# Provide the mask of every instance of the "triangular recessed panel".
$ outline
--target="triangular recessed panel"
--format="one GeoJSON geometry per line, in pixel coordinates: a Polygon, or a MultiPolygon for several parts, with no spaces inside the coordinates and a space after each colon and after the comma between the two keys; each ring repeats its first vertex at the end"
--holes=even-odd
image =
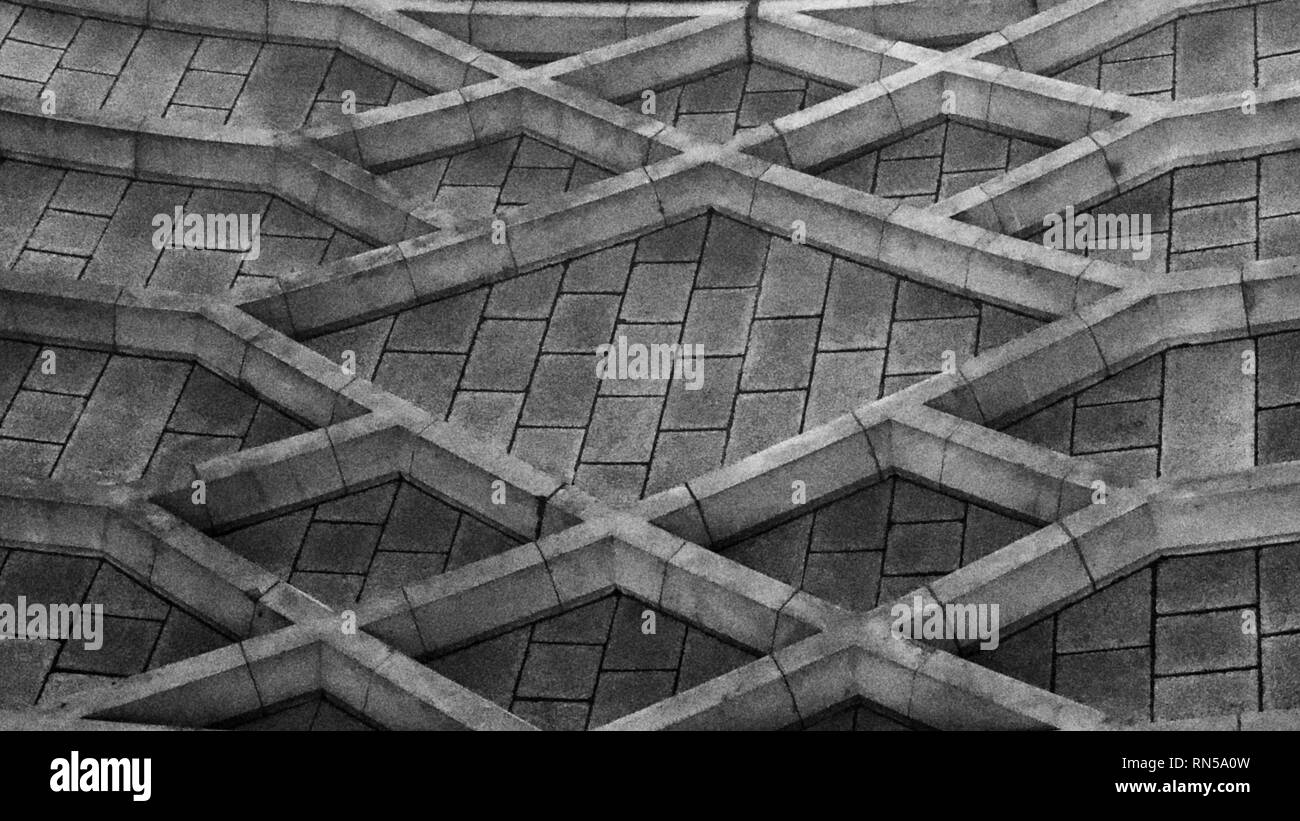
{"type": "Polygon", "coordinates": [[[601,726],[752,661],[756,654],[727,642],[624,594],[617,593],[426,661],[431,668],[484,696],[543,729],[576,730],[601,726]]]}
{"type": "MultiPolygon", "coordinates": [[[[0,642],[0,706],[12,709],[33,705],[52,706],[70,695],[225,646],[235,640],[145,586],[102,559],[52,552],[0,548],[0,603],[15,608],[22,602],[55,613],[54,607],[75,607],[91,616],[70,637],[21,639],[7,634],[0,642]],[[102,622],[92,614],[102,605],[102,622]]],[[[17,629],[10,623],[5,632],[17,629]]]]}
{"type": "Polygon", "coordinates": [[[185,466],[271,442],[307,431],[307,426],[202,367],[192,363],[0,339],[0,455],[11,475],[128,481],[145,477],[164,487],[185,466]]]}
{"type": "Polygon", "coordinates": [[[903,595],[980,558],[1037,529],[1034,525],[902,478],[892,478],[863,489],[731,545],[714,548],[727,557],[844,608],[865,611],[903,595]]]}
{"type": "Polygon", "coordinates": [[[312,272],[327,263],[368,250],[372,245],[271,195],[216,187],[178,185],[9,160],[0,161],[0,208],[7,228],[0,236],[0,262],[23,274],[124,286],[140,286],[191,293],[226,294],[233,286],[266,282],[296,272],[312,272]],[[207,226],[212,216],[235,217],[238,234],[205,234],[199,248],[176,245],[176,234],[163,229],[174,224],[178,209],[184,217],[197,214],[207,226]]]}
{"type": "Polygon", "coordinates": [[[258,564],[329,605],[344,608],[371,597],[505,551],[520,544],[520,540],[436,498],[404,480],[397,480],[279,515],[217,535],[216,539],[238,554],[258,564]]]}

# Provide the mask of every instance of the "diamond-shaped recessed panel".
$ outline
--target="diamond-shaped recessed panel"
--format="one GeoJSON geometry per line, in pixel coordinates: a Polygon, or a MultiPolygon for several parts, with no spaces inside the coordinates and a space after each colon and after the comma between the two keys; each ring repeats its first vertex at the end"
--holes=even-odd
{"type": "Polygon", "coordinates": [[[0,261],[19,273],[120,285],[143,286],[194,293],[223,294],[233,286],[318,268],[322,264],[367,250],[372,246],[268,194],[170,184],[6,160],[0,163],[0,211],[5,227],[0,233],[0,261]],[[200,214],[206,222],[210,215],[234,215],[249,232],[237,238],[227,233],[226,250],[165,247],[175,235],[160,236],[158,216],[173,222],[178,207],[184,215],[200,214]],[[252,228],[258,227],[257,247],[241,245],[239,240],[253,240],[252,228]]]}
{"type": "Polygon", "coordinates": [[[456,213],[459,218],[483,215],[556,195],[610,177],[612,173],[576,157],[571,153],[527,136],[498,141],[449,156],[431,159],[385,171],[381,176],[410,197],[414,203],[456,213]]]}
{"type": "Polygon", "coordinates": [[[1038,528],[1030,524],[905,479],[893,478],[872,485],[735,544],[716,548],[724,556],[843,607],[865,612],[991,553],[1038,528]]]}
{"type": "Polygon", "coordinates": [[[0,458],[10,475],[127,481],[146,476],[165,485],[180,467],[302,433],[307,427],[194,363],[0,340],[0,458]]]}
{"type": "Polygon", "coordinates": [[[1270,2],[1191,15],[1159,27],[1056,74],[1056,78],[1118,93],[1168,100],[1231,92],[1240,93],[1259,85],[1287,82],[1300,76],[1300,2],[1293,0],[1270,2]]]}
{"type": "Polygon", "coordinates": [[[212,725],[209,729],[248,731],[289,731],[293,732],[368,731],[382,729],[369,720],[356,714],[325,693],[314,693],[263,708],[259,715],[234,718],[212,725]]]}
{"type": "Polygon", "coordinates": [[[63,605],[102,605],[102,645],[95,649],[84,632],[81,639],[17,639],[8,632],[17,626],[5,625],[6,640],[0,640],[0,707],[14,708],[38,704],[53,704],[73,693],[216,649],[234,640],[148,589],[104,560],[64,554],[0,548],[0,604],[17,609],[20,597],[28,604],[48,609],[63,605]]]}
{"type": "Polygon", "coordinates": [[[568,262],[308,341],[307,345],[338,362],[346,349],[357,353],[358,373],[559,476],[575,473],[577,484],[608,500],[631,501],[742,458],[940,371],[946,350],[960,362],[1038,326],[1037,320],[908,281],[711,213],[568,262]],[[598,346],[617,343],[622,336],[628,345],[701,345],[704,358],[696,390],[690,372],[677,379],[640,378],[629,368],[608,379],[597,378],[598,346]]]}
{"type": "Polygon", "coordinates": [[[572,730],[601,726],[755,660],[757,655],[687,624],[629,596],[617,593],[424,662],[433,670],[477,692],[543,729],[572,730]]]}
{"type": "Polygon", "coordinates": [[[521,540],[453,507],[403,480],[397,480],[230,531],[216,537],[222,544],[332,606],[345,606],[505,551],[520,544],[521,540]]]}
{"type": "Polygon", "coordinates": [[[1035,143],[955,121],[944,122],[854,158],[833,164],[818,173],[819,177],[883,197],[901,199],[909,204],[923,206],[949,197],[994,178],[1051,151],[1054,146],[1035,143]]]}
{"type": "Polygon", "coordinates": [[[354,92],[357,111],[425,96],[423,92],[336,49],[274,43],[143,27],[0,2],[0,90],[13,97],[32,99],[53,90],[57,111],[102,111],[121,115],[179,118],[219,124],[288,130],[342,115],[343,91],[354,92]]]}
{"type": "MultiPolygon", "coordinates": [[[[1115,227],[1112,248],[1076,250],[1077,242],[1062,249],[1116,263],[1159,272],[1235,264],[1244,261],[1300,254],[1300,183],[1300,150],[1235,161],[1188,167],[1161,176],[1083,212],[1097,216],[1098,227],[1115,221],[1115,215],[1124,219],[1124,227],[1115,227]],[[1117,242],[1135,228],[1150,228],[1150,246],[1117,242]]],[[[1033,235],[1041,241],[1043,235],[1036,231],[1033,235]]],[[[1060,248],[1065,241],[1052,243],[1060,248]]]]}
{"type": "Polygon", "coordinates": [[[1133,573],[1074,604],[1003,639],[998,649],[973,653],[972,661],[1098,708],[1117,719],[1161,720],[1300,706],[1300,643],[1295,632],[1300,628],[1300,602],[1293,591],[1300,576],[1300,544],[1162,558],[1151,567],[1133,573]]]}
{"type": "Polygon", "coordinates": [[[1292,332],[1176,348],[1143,361],[1087,389],[1078,392],[1004,428],[1011,435],[1112,468],[1135,479],[1201,473],[1300,459],[1300,448],[1293,435],[1300,424],[1300,369],[1300,334],[1292,332]]]}
{"type": "MultiPolygon", "coordinates": [[[[735,134],[812,106],[848,90],[804,78],[783,70],[759,63],[750,63],[722,70],[688,82],[655,89],[654,111],[647,113],[662,121],[714,142],[727,142],[735,134]]],[[[624,104],[629,110],[643,112],[646,102],[640,96],[624,104]]]]}

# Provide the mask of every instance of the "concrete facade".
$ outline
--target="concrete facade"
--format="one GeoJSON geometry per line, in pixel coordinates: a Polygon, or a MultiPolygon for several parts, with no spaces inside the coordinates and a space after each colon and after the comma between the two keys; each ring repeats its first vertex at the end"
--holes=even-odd
{"type": "Polygon", "coordinates": [[[0,600],[104,604],[104,648],[53,637],[0,643],[0,728],[205,727],[224,729],[1053,729],[1294,727],[1300,703],[1300,447],[1300,266],[1295,252],[1300,2],[823,0],[609,3],[263,0],[39,0],[0,3],[0,452],[0,600]],[[969,635],[897,636],[895,605],[999,609],[999,647],[969,635]],[[196,247],[160,247],[154,219],[177,213],[257,217],[260,252],[212,245],[201,223],[196,247]],[[686,373],[612,377],[597,370],[601,346],[701,346],[698,391],[686,373]],[[1047,217],[1068,211],[1091,225],[1134,216],[1148,254],[1051,241],[1047,217]]]}

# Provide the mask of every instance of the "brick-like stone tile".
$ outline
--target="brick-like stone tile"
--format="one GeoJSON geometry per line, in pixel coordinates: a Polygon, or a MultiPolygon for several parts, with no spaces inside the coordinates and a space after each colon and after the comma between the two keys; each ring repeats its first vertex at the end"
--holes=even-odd
{"type": "Polygon", "coordinates": [[[1248,671],[1226,671],[1206,674],[1159,678],[1155,684],[1155,706],[1154,715],[1156,720],[1170,720],[1203,716],[1216,716],[1258,709],[1258,695],[1256,675],[1248,671]]]}
{"type": "Polygon", "coordinates": [[[42,83],[48,80],[61,57],[60,50],[30,43],[7,39],[0,46],[0,74],[19,79],[42,83]]]}
{"type": "Polygon", "coordinates": [[[1144,720],[1148,718],[1151,688],[1150,651],[1145,647],[1060,656],[1057,663],[1055,692],[1065,697],[1096,707],[1117,720],[1144,720]]]}
{"type": "Polygon", "coordinates": [[[1226,668],[1255,666],[1258,662],[1254,636],[1245,634],[1242,629],[1242,620],[1236,611],[1164,616],[1156,619],[1156,674],[1194,673],[1226,668]]]}
{"type": "Polygon", "coordinates": [[[1262,671],[1264,699],[1263,709],[1292,709],[1300,705],[1300,635],[1291,634],[1282,636],[1266,637],[1261,640],[1262,654],[1262,671]]]}
{"type": "Polygon", "coordinates": [[[1161,565],[1160,581],[1156,603],[1158,613],[1172,613],[1230,607],[1250,607],[1256,603],[1255,578],[1255,556],[1248,550],[1195,556],[1171,558],[1161,565]]]}
{"type": "Polygon", "coordinates": [[[589,462],[617,462],[647,463],[653,451],[654,437],[663,402],[662,398],[600,397],[596,402],[583,451],[583,460],[589,462]]]}
{"type": "Polygon", "coordinates": [[[1223,471],[1254,464],[1252,451],[1255,405],[1253,376],[1242,374],[1241,344],[1228,342],[1172,351],[1166,355],[1165,396],[1162,425],[1161,474],[1191,474],[1223,471]]]}
{"type": "Polygon", "coordinates": [[[958,366],[974,354],[977,321],[969,319],[899,321],[892,329],[886,366],[886,374],[937,373],[943,365],[945,353],[950,352],[958,366]]]}
{"type": "Polygon", "coordinates": [[[1073,452],[1086,453],[1154,446],[1159,444],[1161,403],[1157,400],[1149,400],[1080,407],[1075,411],[1073,452]]]}
{"type": "Polygon", "coordinates": [[[816,358],[805,418],[805,428],[815,427],[877,398],[884,365],[884,356],[880,351],[831,352],[819,354],[816,358]]]}
{"type": "Polygon", "coordinates": [[[646,492],[649,495],[682,483],[722,466],[726,442],[726,433],[719,430],[704,431],[666,431],[659,434],[655,447],[646,492]]]}

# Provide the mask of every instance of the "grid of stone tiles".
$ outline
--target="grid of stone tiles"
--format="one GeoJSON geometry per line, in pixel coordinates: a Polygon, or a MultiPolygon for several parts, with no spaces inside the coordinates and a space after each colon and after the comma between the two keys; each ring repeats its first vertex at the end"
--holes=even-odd
{"type": "Polygon", "coordinates": [[[1151,231],[1150,258],[1137,258],[1131,248],[1087,250],[1064,249],[1116,263],[1159,272],[1197,268],[1300,254],[1300,151],[1290,151],[1230,162],[1193,166],[1175,170],[1080,213],[1148,218],[1151,231]]]}
{"type": "Polygon", "coordinates": [[[381,729],[365,718],[357,715],[329,695],[318,692],[263,708],[258,715],[240,717],[210,725],[209,729],[249,731],[287,731],[294,732],[313,731],[317,732],[336,731],[368,731],[381,729]]]}
{"type": "Polygon", "coordinates": [[[314,269],[325,263],[366,251],[370,245],[269,194],[141,181],[119,176],[70,170],[16,161],[0,161],[0,265],[19,273],[219,295],[235,285],[314,269]],[[248,260],[232,239],[230,250],[155,247],[155,217],[162,214],[173,220],[177,206],[185,213],[250,215],[260,215],[258,258],[248,260]]]}
{"type": "Polygon", "coordinates": [[[1156,28],[1056,74],[1056,78],[1112,92],[1168,100],[1247,90],[1264,84],[1284,82],[1300,77],[1300,0],[1280,0],[1191,15],[1156,28]]]}
{"type": "Polygon", "coordinates": [[[1300,459],[1300,445],[1294,434],[1300,427],[1300,332],[1287,332],[1210,344],[1178,347],[1147,359],[1087,389],[1070,396],[1004,428],[1007,433],[1063,453],[1080,456],[1138,479],[1183,473],[1191,467],[1216,464],[1215,455],[1221,455],[1220,469],[1247,464],[1266,464],[1300,459]]]}
{"type": "Polygon", "coordinates": [[[774,527],[717,549],[724,556],[847,609],[864,611],[897,598],[1037,530],[1036,526],[905,479],[895,477],[874,484],[774,527]]]}
{"type": "Polygon", "coordinates": [[[1165,558],[1004,639],[996,650],[974,652],[971,659],[998,671],[1106,711],[1113,718],[1155,720],[1217,715],[1262,709],[1300,708],[1300,600],[1296,592],[1300,577],[1300,543],[1165,558]]]}
{"type": "Polygon", "coordinates": [[[8,475],[96,480],[132,481],[143,476],[165,483],[182,466],[302,433],[307,427],[194,363],[33,344],[0,339],[0,458],[8,475]]]}
{"type": "Polygon", "coordinates": [[[384,172],[381,176],[412,198],[416,203],[442,210],[453,211],[462,216],[479,215],[523,205],[613,176],[611,172],[578,158],[570,152],[554,147],[528,135],[498,141],[449,156],[427,160],[384,172]]]}
{"type": "Polygon", "coordinates": [[[217,538],[222,544],[332,606],[346,605],[511,549],[522,542],[447,504],[404,480],[396,480],[221,534],[217,538]]]}
{"type": "Polygon", "coordinates": [[[747,63],[715,72],[691,81],[655,90],[654,112],[644,110],[642,96],[623,103],[630,110],[646,113],[664,122],[715,142],[727,142],[737,133],[768,123],[778,118],[804,109],[843,93],[846,89],[807,79],[783,70],[759,63],[747,63]]]}
{"type": "Polygon", "coordinates": [[[902,731],[925,730],[929,728],[900,716],[885,708],[859,698],[828,711],[822,716],[803,722],[801,726],[790,728],[808,731],[902,731]]]}
{"type": "Polygon", "coordinates": [[[623,593],[616,593],[424,662],[432,669],[479,693],[542,729],[575,730],[598,727],[753,661],[758,655],[717,638],[623,593]]]}
{"type": "Polygon", "coordinates": [[[840,161],[818,172],[815,176],[883,197],[899,199],[912,205],[925,206],[980,184],[1050,152],[1057,146],[1037,143],[951,120],[947,120],[860,156],[840,161]]]}
{"type": "Polygon", "coordinates": [[[307,341],[309,346],[340,363],[346,350],[355,352],[359,374],[547,470],[615,503],[632,501],[737,460],[940,371],[947,351],[959,362],[1037,327],[1037,320],[898,278],[758,230],[717,214],[707,214],[575,260],[307,341]],[[598,379],[596,348],[623,338],[630,344],[702,344],[704,357],[700,388],[688,390],[689,379],[598,379]]]}
{"type": "Polygon", "coordinates": [[[342,114],[343,91],[354,91],[358,111],[424,96],[423,92],[335,49],[279,44],[218,36],[204,36],[116,23],[0,1],[0,91],[19,98],[35,98],[47,90],[53,91],[57,111],[105,111],[127,115],[195,119],[212,123],[289,130],[342,114]]]}
{"type": "Polygon", "coordinates": [[[234,640],[155,594],[104,560],[63,554],[0,548],[0,602],[17,608],[20,596],[30,605],[103,604],[103,645],[94,651],[74,637],[66,640],[38,639],[0,641],[0,706],[9,708],[52,703],[69,694],[119,678],[129,676],[222,647],[234,640]]]}

